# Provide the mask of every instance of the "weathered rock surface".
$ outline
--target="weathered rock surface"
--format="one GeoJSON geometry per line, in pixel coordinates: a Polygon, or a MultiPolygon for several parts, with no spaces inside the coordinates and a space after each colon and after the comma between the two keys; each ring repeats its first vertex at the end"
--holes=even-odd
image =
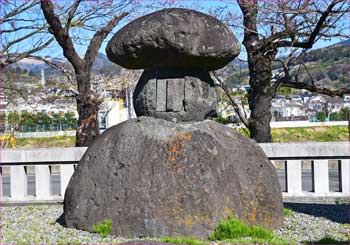
{"type": "Polygon", "coordinates": [[[231,214],[247,222],[272,227],[279,227],[282,222],[282,198],[275,170],[258,145],[223,125],[210,121],[191,123],[176,123],[154,118],[140,117],[115,126],[109,129],[92,143],[80,162],[67,188],[64,203],[64,218],[67,226],[90,231],[93,225],[107,219],[113,219],[112,233],[124,237],[194,236],[200,238],[207,238],[221,220],[231,214]]]}
{"type": "Polygon", "coordinates": [[[176,8],[166,9],[149,14],[132,21],[116,33],[107,46],[106,53],[110,60],[126,68],[133,69],[164,68],[197,68],[211,70],[219,69],[224,66],[240,53],[240,44],[229,28],[216,18],[193,10],[176,8]]]}
{"type": "Polygon", "coordinates": [[[171,121],[201,121],[210,117],[216,114],[216,95],[214,82],[207,71],[199,70],[183,70],[165,69],[157,70],[153,69],[144,71],[136,87],[133,95],[135,112],[137,116],[146,116],[160,118],[171,121]]]}

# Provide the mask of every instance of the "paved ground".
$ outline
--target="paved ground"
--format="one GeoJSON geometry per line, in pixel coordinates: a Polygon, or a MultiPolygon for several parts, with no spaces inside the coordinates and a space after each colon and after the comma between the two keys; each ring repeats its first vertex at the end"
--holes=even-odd
{"type": "MultiPolygon", "coordinates": [[[[112,244],[121,243],[134,244],[147,243],[158,244],[160,243],[149,239],[137,240],[133,240],[112,236],[104,238],[97,234],[87,232],[74,229],[66,228],[62,225],[62,220],[59,219],[62,214],[62,205],[37,205],[35,206],[27,206],[5,207],[1,207],[1,244],[17,244],[21,243],[32,244],[37,244],[41,243],[50,244],[112,244]]],[[[309,204],[297,204],[289,203],[285,205],[295,211],[285,217],[283,226],[280,230],[276,230],[275,233],[285,239],[292,241],[317,241],[325,237],[330,237],[336,241],[350,241],[350,205],[331,205],[309,204]]]]}

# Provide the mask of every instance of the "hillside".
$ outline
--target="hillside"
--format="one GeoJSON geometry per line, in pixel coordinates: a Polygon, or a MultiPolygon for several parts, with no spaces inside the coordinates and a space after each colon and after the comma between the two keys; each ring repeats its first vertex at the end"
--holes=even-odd
{"type": "MultiPolygon", "coordinates": [[[[331,46],[325,48],[314,50],[308,53],[303,60],[308,67],[311,74],[316,84],[316,85],[323,86],[333,89],[337,89],[350,85],[350,49],[349,40],[347,40],[331,46]]],[[[310,82],[310,77],[304,68],[299,76],[301,81],[306,82],[310,82]]]]}
{"type": "MultiPolygon", "coordinates": [[[[309,51],[303,59],[295,62],[294,70],[297,70],[298,66],[297,64],[301,62],[305,63],[317,85],[324,86],[333,89],[337,89],[350,85],[350,39],[346,40],[324,48],[309,51]]],[[[224,74],[227,74],[224,79],[227,86],[232,87],[239,85],[241,81],[246,82],[249,78],[249,73],[246,65],[241,67],[241,71],[239,71],[239,67],[235,66],[226,66],[224,74]]],[[[304,69],[300,69],[298,76],[300,81],[306,82],[310,82],[310,78],[307,71],[304,69]]],[[[281,68],[280,63],[274,63],[272,67],[276,73],[281,68]]]]}

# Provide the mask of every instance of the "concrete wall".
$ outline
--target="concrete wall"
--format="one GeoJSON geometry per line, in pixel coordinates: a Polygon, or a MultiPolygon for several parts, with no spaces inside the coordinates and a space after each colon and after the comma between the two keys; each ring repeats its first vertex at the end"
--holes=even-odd
{"type": "MultiPolygon", "coordinates": [[[[282,193],[285,201],[290,201],[325,202],[332,202],[339,199],[344,200],[350,200],[350,143],[346,142],[333,142],[325,143],[308,142],[304,143],[271,143],[259,144],[272,162],[280,161],[285,162],[286,170],[286,174],[285,178],[287,185],[287,191],[282,193]],[[329,160],[335,160],[340,161],[341,169],[341,190],[335,192],[329,191],[329,160]],[[302,161],[306,159],[313,161],[313,172],[314,190],[306,192],[302,190],[302,161]]],[[[2,196],[2,203],[8,203],[62,201],[66,187],[74,171],[74,167],[79,161],[87,149],[86,147],[75,148],[73,147],[65,148],[7,149],[1,151],[2,177],[12,180],[7,188],[10,189],[10,196],[2,196]],[[36,195],[27,195],[27,175],[26,166],[35,166],[35,177],[36,195]],[[53,166],[59,166],[60,172],[60,193],[53,194],[52,171],[53,166]]]]}
{"type": "Polygon", "coordinates": [[[271,128],[286,128],[305,127],[310,127],[329,126],[347,126],[349,122],[345,121],[338,121],[322,122],[318,122],[300,121],[275,121],[270,123],[271,128]]]}

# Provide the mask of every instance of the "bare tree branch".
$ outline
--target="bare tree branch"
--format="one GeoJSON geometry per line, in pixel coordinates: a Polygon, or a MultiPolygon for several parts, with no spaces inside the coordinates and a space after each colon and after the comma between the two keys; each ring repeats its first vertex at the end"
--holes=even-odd
{"type": "Polygon", "coordinates": [[[350,88],[342,88],[337,90],[333,90],[323,87],[316,86],[311,84],[312,85],[303,82],[299,82],[284,80],[285,81],[281,82],[281,86],[299,89],[303,89],[308,90],[308,91],[317,93],[332,96],[337,96],[341,97],[346,94],[349,94],[350,92],[350,88]]]}
{"type": "Polygon", "coordinates": [[[45,35],[46,23],[41,20],[39,16],[32,11],[39,10],[37,1],[32,0],[23,2],[17,1],[4,1],[4,16],[0,19],[0,23],[2,26],[0,33],[2,37],[2,44],[0,52],[1,59],[0,63],[0,67],[3,68],[10,64],[17,62],[47,47],[53,42],[54,38],[49,38],[45,35]],[[24,45],[24,42],[31,43],[31,48],[28,44],[24,45]]]}
{"type": "Polygon", "coordinates": [[[106,25],[106,26],[96,32],[89,45],[85,55],[84,60],[87,64],[92,65],[93,62],[103,41],[106,37],[113,29],[119,22],[121,20],[130,13],[126,12],[125,12],[121,14],[113,17],[106,25]]]}
{"type": "MultiPolygon", "coordinates": [[[[316,39],[320,34],[321,30],[324,28],[327,21],[327,18],[331,15],[335,13],[336,13],[338,12],[333,10],[336,6],[336,5],[341,3],[345,3],[347,1],[341,0],[333,0],[331,4],[328,5],[327,10],[323,11],[314,28],[310,34],[307,40],[307,41],[300,42],[300,41],[295,42],[282,40],[277,42],[277,46],[280,47],[291,47],[308,48],[306,49],[312,48],[313,45],[316,39]]],[[[339,14],[338,18],[342,17],[344,13],[348,12],[346,11],[341,11],[337,14],[339,14]]]]}
{"type": "Polygon", "coordinates": [[[48,47],[51,42],[55,39],[52,38],[50,39],[44,43],[28,51],[23,52],[18,54],[12,54],[4,55],[0,65],[1,68],[3,68],[8,65],[19,61],[25,58],[27,58],[31,56],[32,54],[44,49],[44,48],[48,47]]]}
{"type": "Polygon", "coordinates": [[[220,78],[214,70],[212,73],[215,78],[220,84],[220,85],[224,91],[226,96],[229,98],[230,103],[232,106],[234,110],[238,116],[241,122],[247,127],[248,127],[248,122],[246,118],[242,113],[240,109],[238,104],[235,102],[230,93],[230,91],[220,78]]]}
{"type": "Polygon", "coordinates": [[[54,6],[51,0],[41,0],[41,7],[45,17],[47,21],[50,26],[49,30],[54,36],[57,42],[59,43],[63,50],[64,55],[71,63],[75,69],[79,69],[82,65],[82,61],[78,54],[76,52],[72,41],[69,35],[66,30],[62,27],[62,24],[59,18],[54,12],[54,6]]]}
{"type": "Polygon", "coordinates": [[[82,0],[75,0],[74,4],[71,7],[70,12],[69,10],[68,15],[65,27],[65,31],[68,33],[70,25],[71,25],[71,22],[77,10],[79,5],[82,0]]]}

